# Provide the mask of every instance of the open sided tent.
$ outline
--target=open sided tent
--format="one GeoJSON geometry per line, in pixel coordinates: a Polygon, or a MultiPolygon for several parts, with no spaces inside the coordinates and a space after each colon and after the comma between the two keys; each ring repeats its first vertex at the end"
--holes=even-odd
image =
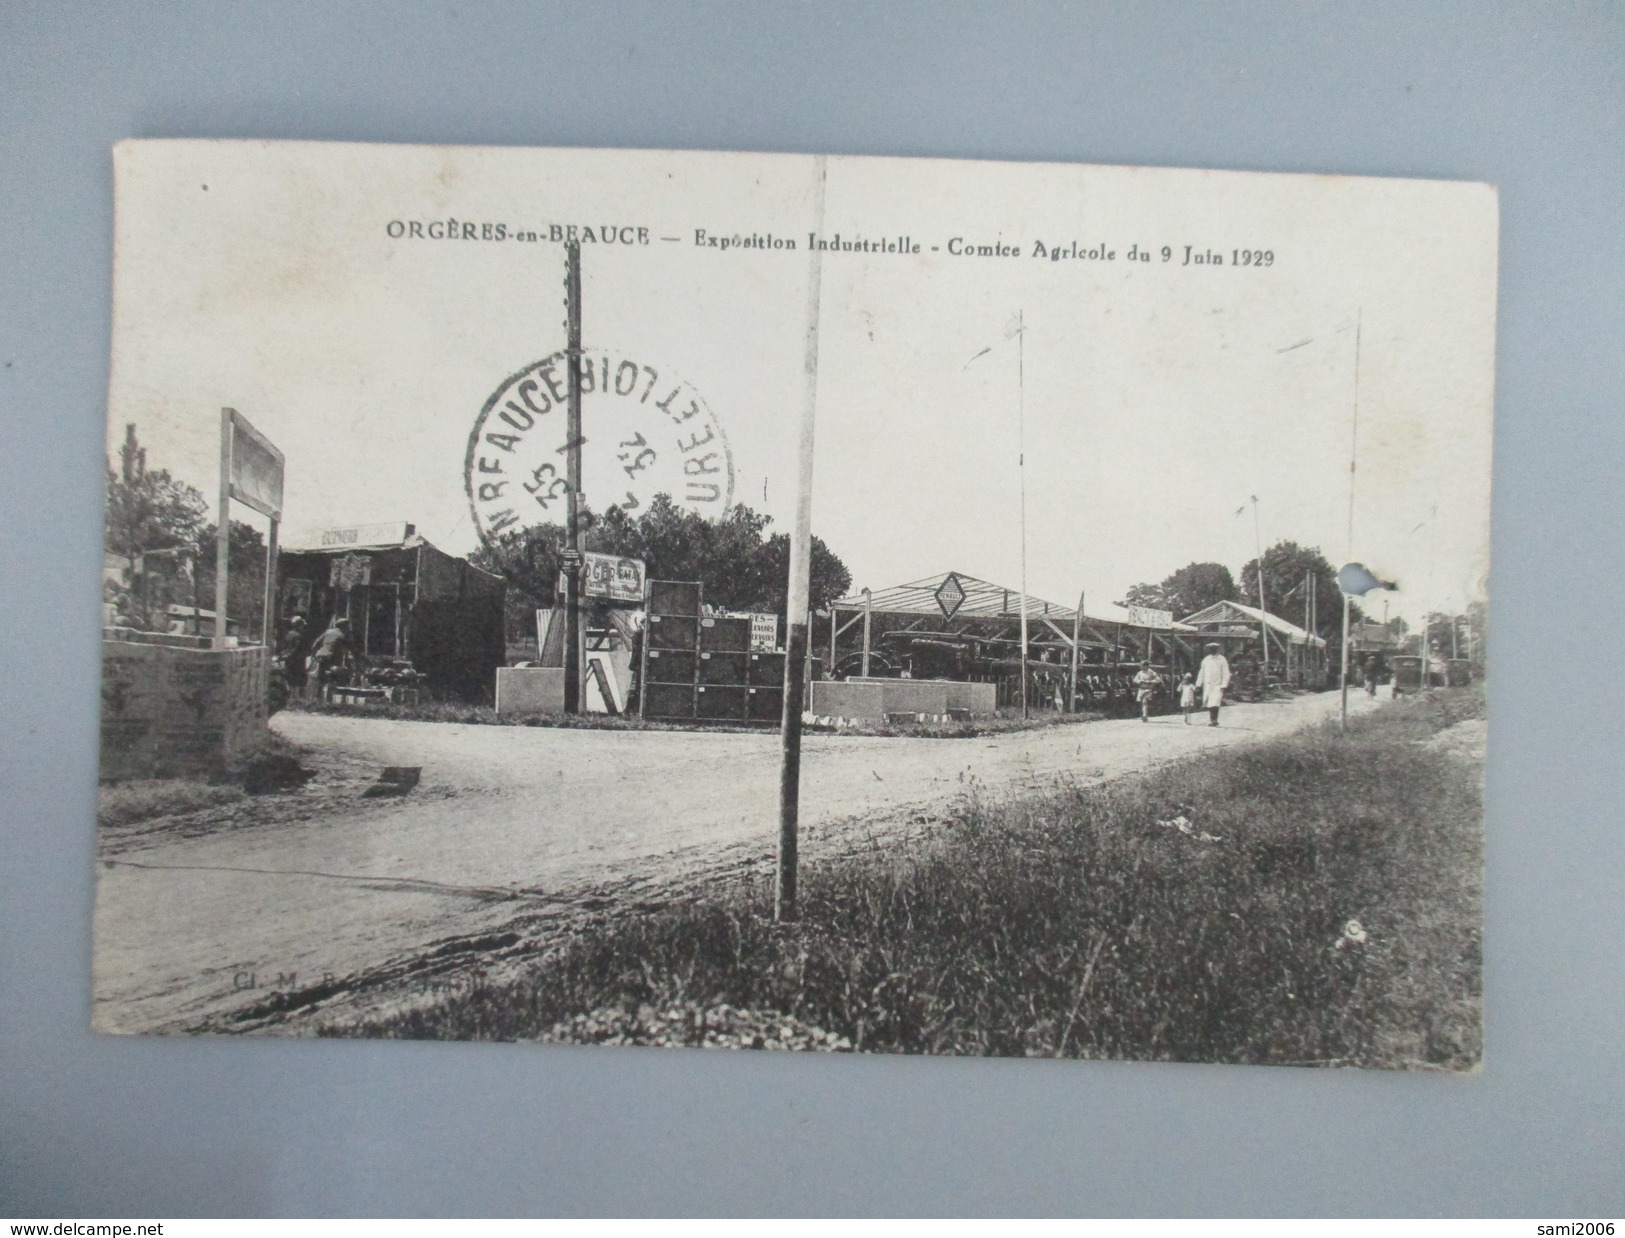
{"type": "Polygon", "coordinates": [[[1197,632],[1197,639],[1204,643],[1215,641],[1224,646],[1227,654],[1252,652],[1262,658],[1279,656],[1281,667],[1289,679],[1300,679],[1308,683],[1325,675],[1327,640],[1278,616],[1237,601],[1223,601],[1184,617],[1182,622],[1197,632]]]}
{"type": "MultiPolygon", "coordinates": [[[[1021,591],[960,572],[950,571],[884,589],[859,591],[837,600],[831,608],[819,647],[827,653],[826,669],[835,676],[909,673],[913,676],[1001,683],[1001,704],[1013,684],[1019,696],[1021,661],[1021,591]]],[[[1039,680],[1040,698],[1057,685],[1071,704],[1077,702],[1076,676],[1100,668],[1124,666],[1148,656],[1163,659],[1170,670],[1193,664],[1196,655],[1185,624],[1148,625],[1123,607],[1084,602],[1084,611],[1029,594],[1026,600],[1029,680],[1039,680]]]]}

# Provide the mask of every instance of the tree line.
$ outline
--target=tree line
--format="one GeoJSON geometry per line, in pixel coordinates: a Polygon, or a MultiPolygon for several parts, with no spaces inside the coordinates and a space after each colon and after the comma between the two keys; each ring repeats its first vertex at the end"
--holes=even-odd
{"type": "MultiPolygon", "coordinates": [[[[151,469],[131,424],[116,465],[110,461],[106,473],[105,545],[109,552],[129,559],[134,580],[129,591],[114,589],[108,598],[126,625],[161,631],[168,628],[167,605],[213,607],[217,524],[207,520],[208,503],[201,491],[163,469],[151,469]]],[[[704,582],[706,602],[731,610],[785,613],[790,539],[770,529],[771,517],[737,504],[719,520],[709,520],[660,493],[638,514],[614,505],[600,515],[583,511],[586,550],[645,560],[650,578],[704,582]]],[[[506,578],[510,635],[534,631],[534,611],[551,605],[556,595],[564,536],[563,527],[549,523],[506,534],[470,554],[471,563],[506,578]]],[[[228,611],[249,635],[259,636],[267,543],[259,529],[234,519],[230,529],[228,611]]],[[[811,598],[814,608],[824,608],[851,588],[851,572],[820,538],[812,538],[811,598]]]]}
{"type": "MultiPolygon", "coordinates": [[[[1297,625],[1334,638],[1340,632],[1343,606],[1334,567],[1319,550],[1284,540],[1263,551],[1264,610],[1297,625]],[[1307,616],[1307,603],[1312,591],[1314,597],[1313,614],[1307,616]]],[[[1132,585],[1121,604],[1170,610],[1178,620],[1224,600],[1259,607],[1259,558],[1254,558],[1244,565],[1237,579],[1225,565],[1214,562],[1194,562],[1173,572],[1161,582],[1132,585]]],[[[1362,613],[1356,604],[1352,618],[1359,619],[1362,613]]]]}
{"type": "MultiPolygon", "coordinates": [[[[1335,651],[1341,644],[1342,600],[1334,567],[1319,550],[1285,539],[1267,548],[1261,556],[1265,611],[1322,636],[1335,651]]],[[[1179,620],[1224,600],[1259,607],[1260,558],[1254,557],[1234,576],[1225,565],[1214,562],[1192,562],[1159,581],[1133,585],[1119,604],[1169,610],[1179,620]]],[[[1429,647],[1450,657],[1452,649],[1482,666],[1484,660],[1486,607],[1476,602],[1458,616],[1436,611],[1428,615],[1427,636],[1429,647]]],[[[1414,633],[1406,643],[1409,626],[1401,617],[1393,617],[1385,624],[1393,638],[1413,653],[1418,642],[1414,633]]],[[[1351,622],[1370,622],[1358,601],[1351,603],[1351,622]]]]}
{"type": "MultiPolygon", "coordinates": [[[[638,513],[613,505],[600,515],[583,512],[585,550],[644,560],[649,579],[703,581],[705,603],[729,610],[784,614],[787,602],[789,539],[786,534],[770,532],[771,518],[740,503],[716,521],[679,505],[662,492],[638,513]]],[[[562,525],[545,523],[501,535],[469,555],[471,563],[508,579],[507,607],[510,637],[534,632],[534,611],[551,606],[557,594],[564,537],[562,525]]],[[[851,572],[821,539],[812,537],[810,598],[814,609],[823,608],[850,590],[851,572]]]]}

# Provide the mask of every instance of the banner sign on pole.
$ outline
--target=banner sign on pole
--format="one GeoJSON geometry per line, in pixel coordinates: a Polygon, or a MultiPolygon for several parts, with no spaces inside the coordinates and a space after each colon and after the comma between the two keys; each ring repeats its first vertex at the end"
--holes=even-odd
{"type": "Polygon", "coordinates": [[[1171,629],[1174,619],[1172,611],[1136,606],[1127,606],[1128,618],[1128,625],[1157,629],[1171,629]]]}
{"type": "Polygon", "coordinates": [[[271,519],[280,521],[282,517],[284,474],[284,458],[282,453],[262,435],[238,412],[230,410],[231,421],[229,494],[232,499],[241,502],[271,519]]]}
{"type": "Polygon", "coordinates": [[[646,570],[645,563],[640,559],[589,552],[585,552],[583,570],[584,590],[585,596],[638,604],[643,601],[646,570]]]}

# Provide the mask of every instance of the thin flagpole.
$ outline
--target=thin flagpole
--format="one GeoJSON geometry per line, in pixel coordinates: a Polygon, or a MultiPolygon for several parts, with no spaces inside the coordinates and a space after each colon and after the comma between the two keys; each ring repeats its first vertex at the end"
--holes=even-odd
{"type": "Polygon", "coordinates": [[[1029,718],[1028,679],[1027,554],[1024,455],[1024,312],[1018,310],[1017,320],[1018,342],[1018,483],[1020,494],[1020,578],[1021,697],[1023,719],[1029,718]]]}
{"type": "Polygon", "coordinates": [[[1269,653],[1269,646],[1267,634],[1266,601],[1263,566],[1263,555],[1257,495],[1252,495],[1251,500],[1254,513],[1257,574],[1259,609],[1261,614],[1260,631],[1263,660],[1262,674],[1267,680],[1269,653]]]}

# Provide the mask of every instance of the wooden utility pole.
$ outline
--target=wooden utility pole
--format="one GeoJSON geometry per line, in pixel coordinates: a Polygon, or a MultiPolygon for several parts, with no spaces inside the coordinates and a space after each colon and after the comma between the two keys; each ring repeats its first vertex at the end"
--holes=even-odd
{"type": "MultiPolygon", "coordinates": [[[[803,357],[805,384],[800,417],[797,456],[797,499],[790,548],[781,745],[780,812],[774,908],[775,921],[786,922],[797,919],[799,777],[802,719],[805,696],[811,553],[811,516],[821,288],[821,250],[812,249],[803,357]]],[[[823,229],[827,158],[816,156],[812,214],[817,230],[823,229]]]]}
{"type": "Polygon", "coordinates": [[[1306,633],[1313,635],[1312,621],[1313,573],[1306,573],[1304,592],[1305,617],[1303,626],[1306,633]]]}
{"type": "Polygon", "coordinates": [[[1081,625],[1085,603],[1085,592],[1081,590],[1072,627],[1072,639],[1069,676],[1068,713],[1076,713],[1076,698],[1079,656],[1079,646],[1081,625]]]}
{"type": "Polygon", "coordinates": [[[1305,688],[1310,687],[1311,672],[1315,662],[1314,631],[1312,625],[1314,573],[1307,571],[1304,586],[1304,601],[1305,613],[1303,626],[1306,636],[1300,662],[1300,674],[1305,688]]]}
{"type": "Polygon", "coordinates": [[[234,423],[231,408],[221,408],[221,441],[218,516],[216,543],[215,615],[211,645],[214,650],[226,649],[226,626],[228,591],[230,514],[234,423]]]}
{"type": "Polygon", "coordinates": [[[1350,596],[1346,592],[1342,596],[1343,605],[1342,622],[1340,699],[1340,727],[1346,731],[1348,716],[1348,691],[1349,645],[1351,602],[1350,596]]]}
{"type": "Polygon", "coordinates": [[[277,647],[276,621],[277,583],[279,548],[279,519],[269,517],[266,558],[266,583],[263,607],[263,619],[262,642],[275,656],[277,647]]]}
{"type": "MultiPolygon", "coordinates": [[[[1357,314],[1350,460],[1349,471],[1348,546],[1347,562],[1353,560],[1358,428],[1360,364],[1361,350],[1361,315],[1357,314]]],[[[1351,601],[1349,595],[1341,590],[1343,605],[1341,649],[1340,654],[1340,728],[1346,732],[1348,717],[1348,702],[1349,634],[1351,601]]]]}
{"type": "Polygon", "coordinates": [[[864,604],[863,611],[861,664],[860,677],[868,677],[870,673],[872,626],[872,590],[866,586],[862,591],[864,604]]]}
{"type": "MultiPolygon", "coordinates": [[[[1310,620],[1309,629],[1314,636],[1318,637],[1318,576],[1311,572],[1310,583],[1310,620]]],[[[1318,675],[1324,675],[1326,671],[1326,655],[1323,645],[1316,651],[1314,663],[1318,675]]],[[[1323,678],[1317,687],[1324,688],[1325,684],[1323,678]]]]}
{"type": "Polygon", "coordinates": [[[581,665],[581,642],[579,596],[582,542],[579,521],[579,506],[581,486],[581,294],[579,241],[567,241],[565,276],[567,386],[567,502],[564,554],[566,624],[564,658],[564,710],[570,714],[580,713],[581,665]]]}

